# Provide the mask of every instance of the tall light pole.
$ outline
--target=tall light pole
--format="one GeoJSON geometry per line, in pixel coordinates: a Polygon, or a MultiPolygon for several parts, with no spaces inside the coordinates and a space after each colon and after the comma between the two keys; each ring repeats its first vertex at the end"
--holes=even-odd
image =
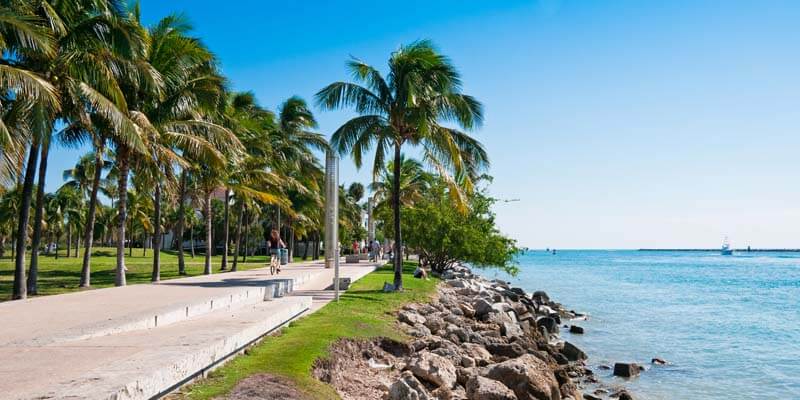
{"type": "Polygon", "coordinates": [[[338,159],[333,151],[328,151],[326,155],[325,190],[325,268],[334,268],[334,284],[335,298],[338,302],[339,296],[339,260],[338,229],[338,159]]]}

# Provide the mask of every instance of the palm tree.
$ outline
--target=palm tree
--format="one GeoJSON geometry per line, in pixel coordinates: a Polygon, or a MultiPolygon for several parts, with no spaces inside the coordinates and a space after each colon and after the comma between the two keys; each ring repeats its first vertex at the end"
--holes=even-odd
{"type": "Polygon", "coordinates": [[[59,108],[59,100],[55,88],[26,61],[31,58],[42,58],[51,57],[55,54],[51,32],[47,28],[43,19],[38,17],[36,6],[30,2],[17,0],[4,2],[0,7],[0,79],[3,83],[3,116],[0,120],[0,148],[2,155],[2,172],[7,177],[15,172],[22,181],[21,198],[16,233],[18,239],[16,244],[15,267],[12,299],[23,299],[27,297],[27,288],[25,274],[25,251],[36,168],[42,137],[51,127],[52,121],[48,112],[59,108]],[[25,146],[29,146],[27,161],[23,176],[20,166],[25,154],[25,146]]]}
{"type": "MultiPolygon", "coordinates": [[[[50,0],[34,2],[33,10],[49,29],[54,45],[51,53],[21,53],[20,63],[48,78],[53,84],[60,101],[60,105],[38,106],[34,114],[40,115],[42,123],[37,125],[30,150],[23,192],[24,199],[29,196],[24,188],[31,187],[38,153],[41,147],[41,161],[33,239],[34,255],[40,239],[43,195],[49,149],[52,142],[51,133],[56,119],[68,121],[64,134],[68,136],[80,131],[93,130],[89,122],[93,116],[101,118],[119,134],[128,135],[134,130],[125,115],[126,106],[118,80],[122,77],[129,77],[134,70],[120,65],[120,60],[134,58],[141,50],[141,36],[132,28],[118,3],[112,0],[86,0],[71,2],[50,0]]],[[[37,260],[35,256],[31,258],[31,269],[37,268],[37,260]]],[[[23,264],[25,260],[18,255],[18,263],[23,264]]],[[[91,229],[92,224],[88,220],[87,229],[91,229]]],[[[19,221],[27,220],[27,215],[19,221]]]]}
{"type": "MultiPolygon", "coordinates": [[[[443,125],[444,123],[456,125],[466,130],[478,127],[482,121],[482,106],[476,99],[461,93],[461,80],[458,72],[447,57],[439,53],[430,41],[422,40],[401,47],[390,56],[388,63],[389,73],[385,79],[377,69],[357,59],[350,60],[347,65],[355,80],[364,83],[334,82],[316,94],[317,103],[324,109],[352,108],[361,115],[348,121],[335,131],[331,139],[332,146],[342,154],[350,154],[358,168],[362,163],[362,156],[375,146],[373,177],[383,168],[387,153],[394,150],[394,187],[398,189],[401,176],[401,150],[404,145],[421,146],[425,160],[443,171],[471,177],[477,175],[478,170],[488,165],[488,158],[481,144],[466,133],[443,125]]],[[[394,260],[394,285],[396,290],[402,290],[402,240],[400,224],[400,192],[395,190],[392,201],[395,243],[394,260]]],[[[467,190],[471,190],[471,183],[469,178],[463,182],[467,190]]]]}
{"type": "MultiPolygon", "coordinates": [[[[401,155],[401,160],[400,175],[401,179],[399,183],[400,203],[402,207],[413,205],[416,201],[420,200],[431,185],[432,175],[424,170],[423,165],[417,160],[401,155]]],[[[391,208],[392,193],[395,193],[393,176],[394,166],[394,161],[390,161],[377,178],[370,186],[375,204],[375,210],[378,212],[386,208],[391,208]]]]}

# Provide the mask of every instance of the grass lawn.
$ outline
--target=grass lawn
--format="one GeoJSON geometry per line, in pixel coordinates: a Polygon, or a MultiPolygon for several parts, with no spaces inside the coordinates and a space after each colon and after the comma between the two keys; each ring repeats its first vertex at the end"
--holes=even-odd
{"type": "Polygon", "coordinates": [[[438,280],[433,279],[426,281],[413,278],[414,263],[406,263],[404,274],[405,291],[398,293],[382,293],[383,283],[393,281],[393,273],[390,267],[384,267],[355,282],[347,292],[342,295],[339,303],[331,302],[315,313],[292,323],[278,335],[267,338],[252,349],[248,354],[237,357],[221,368],[211,373],[209,377],[183,390],[188,399],[207,399],[226,394],[242,379],[258,373],[268,373],[287,377],[296,383],[298,387],[316,399],[340,399],[334,389],[311,376],[311,368],[317,358],[325,356],[330,345],[338,339],[348,337],[376,337],[383,336],[403,340],[402,334],[395,328],[394,311],[404,304],[411,302],[425,301],[433,295],[438,280]]]}
{"type": "MultiPolygon", "coordinates": [[[[64,258],[65,251],[61,250],[58,260],[53,256],[39,255],[39,295],[48,295],[64,293],[78,290],[83,251],[79,257],[64,258]]],[[[92,271],[91,280],[92,287],[97,288],[114,286],[116,259],[116,248],[107,248],[102,247],[93,249],[91,267],[92,271]]],[[[127,284],[149,283],[151,278],[153,249],[148,249],[144,257],[141,248],[134,248],[132,258],[126,250],[127,284]]],[[[14,269],[14,261],[7,250],[6,257],[0,258],[0,302],[11,299],[14,269]]],[[[179,278],[178,269],[177,253],[172,251],[161,251],[161,280],[179,278]]],[[[189,276],[200,275],[203,271],[204,255],[198,252],[193,259],[189,252],[185,253],[186,271],[189,276]]],[[[243,264],[239,258],[238,269],[243,270],[264,267],[267,261],[266,255],[247,257],[247,262],[243,264]]],[[[219,272],[221,256],[213,256],[212,261],[213,273],[219,272]]],[[[229,256],[229,269],[234,257],[229,256]]],[[[295,257],[295,261],[300,261],[300,257],[295,257]]],[[[30,263],[26,262],[26,270],[30,263]]]]}

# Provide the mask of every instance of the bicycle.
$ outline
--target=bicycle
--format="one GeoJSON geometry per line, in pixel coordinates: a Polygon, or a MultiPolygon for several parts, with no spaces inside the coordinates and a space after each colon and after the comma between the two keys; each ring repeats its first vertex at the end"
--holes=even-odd
{"type": "Polygon", "coordinates": [[[271,275],[275,275],[276,273],[280,274],[280,256],[278,251],[274,251],[276,252],[271,252],[270,269],[270,271],[271,275]]]}

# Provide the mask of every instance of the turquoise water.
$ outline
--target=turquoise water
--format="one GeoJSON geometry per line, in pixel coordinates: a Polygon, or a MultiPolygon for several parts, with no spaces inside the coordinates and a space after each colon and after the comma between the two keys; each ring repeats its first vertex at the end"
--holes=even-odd
{"type": "MultiPolygon", "coordinates": [[[[607,371],[596,370],[607,383],[622,383],[641,399],[800,399],[800,253],[737,253],[730,257],[711,252],[567,251],[559,251],[556,256],[539,251],[520,256],[521,272],[517,277],[507,279],[528,290],[544,289],[555,300],[572,309],[590,313],[589,321],[576,322],[586,328],[586,335],[561,335],[588,352],[590,365],[611,365],[616,361],[633,361],[645,364],[648,369],[639,377],[626,381],[611,376],[607,371]],[[653,356],[665,359],[671,363],[665,366],[650,366],[653,356]]],[[[500,275],[485,270],[487,276],[500,275]]]]}

